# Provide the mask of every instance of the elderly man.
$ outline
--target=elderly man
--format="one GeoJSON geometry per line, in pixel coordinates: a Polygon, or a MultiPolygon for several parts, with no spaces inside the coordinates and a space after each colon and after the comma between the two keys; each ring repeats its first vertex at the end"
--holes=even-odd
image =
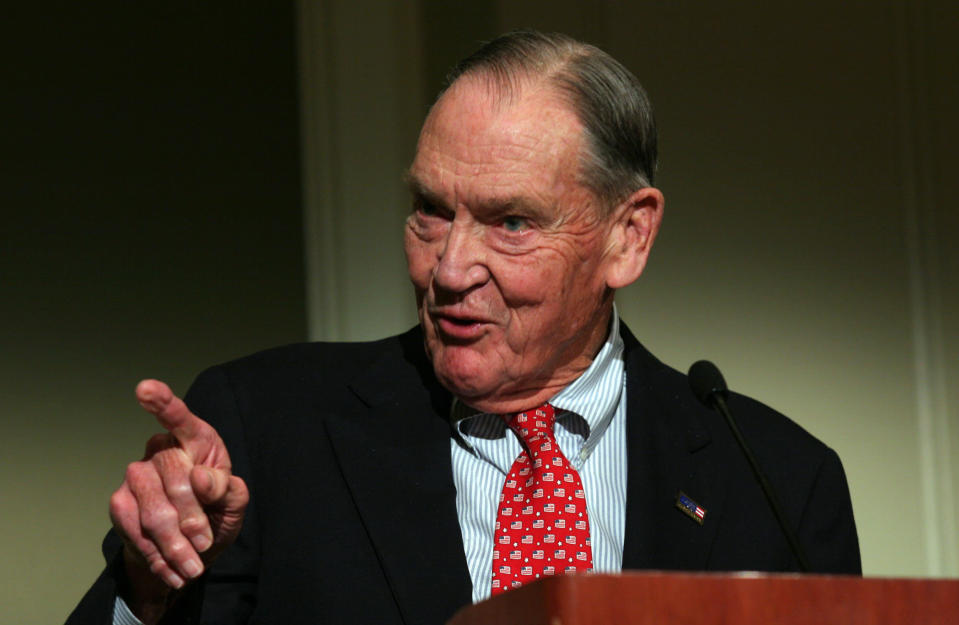
{"type": "MultiPolygon", "coordinates": [[[[696,403],[683,376],[655,360],[620,322],[613,304],[614,291],[635,281],[643,271],[663,214],[663,195],[651,185],[655,162],[655,133],[648,101],[636,79],[609,55],[563,36],[524,32],[499,37],[460,64],[423,126],[408,178],[413,200],[405,231],[405,250],[419,308],[420,326],[403,335],[368,344],[309,344],[275,349],[211,369],[200,376],[182,403],[162,382],[145,381],[136,389],[139,400],[168,432],[150,440],[145,460],[132,464],[110,504],[115,529],[104,544],[109,566],[73,615],[77,622],[159,621],[443,623],[458,607],[547,575],[584,570],[794,570],[795,561],[723,421],[696,403]]],[[[859,552],[846,483],[837,456],[786,418],[751,400],[736,395],[729,399],[786,504],[786,512],[816,571],[859,572],[859,552]]]]}

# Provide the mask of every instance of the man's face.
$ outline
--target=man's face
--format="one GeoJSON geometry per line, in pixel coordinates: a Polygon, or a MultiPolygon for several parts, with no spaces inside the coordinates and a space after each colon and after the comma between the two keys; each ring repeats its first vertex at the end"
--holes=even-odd
{"type": "Polygon", "coordinates": [[[424,125],[409,176],[414,204],[405,229],[405,248],[428,351],[438,378],[449,390],[474,407],[489,412],[508,412],[534,407],[562,389],[587,368],[606,335],[612,294],[605,277],[610,222],[603,217],[594,195],[578,182],[581,125],[574,114],[547,88],[531,87],[509,104],[488,95],[486,81],[468,77],[457,82],[434,107],[424,125]]]}

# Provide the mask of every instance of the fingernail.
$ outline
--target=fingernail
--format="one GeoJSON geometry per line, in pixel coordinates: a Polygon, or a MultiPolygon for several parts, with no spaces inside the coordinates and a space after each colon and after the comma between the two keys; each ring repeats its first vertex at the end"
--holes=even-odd
{"type": "Polygon", "coordinates": [[[166,583],[176,589],[179,589],[183,587],[185,583],[176,573],[170,572],[165,576],[166,583]]]}
{"type": "Polygon", "coordinates": [[[195,578],[199,576],[202,572],[202,567],[201,563],[197,560],[193,559],[188,559],[183,565],[184,570],[190,578],[195,578]]]}
{"type": "Polygon", "coordinates": [[[194,547],[198,552],[205,552],[212,545],[212,540],[208,536],[204,534],[199,534],[201,535],[193,536],[192,540],[194,547]]]}

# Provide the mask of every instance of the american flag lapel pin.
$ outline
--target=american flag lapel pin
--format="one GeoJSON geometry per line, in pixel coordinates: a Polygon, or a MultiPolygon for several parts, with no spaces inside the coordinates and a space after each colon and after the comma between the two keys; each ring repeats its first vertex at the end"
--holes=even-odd
{"type": "Polygon", "coordinates": [[[681,491],[677,495],[675,506],[682,512],[701,525],[703,526],[706,510],[681,491]]]}

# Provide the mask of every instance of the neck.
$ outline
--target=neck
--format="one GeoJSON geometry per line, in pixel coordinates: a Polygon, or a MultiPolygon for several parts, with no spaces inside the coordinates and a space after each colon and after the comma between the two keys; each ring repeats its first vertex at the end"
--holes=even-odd
{"type": "MultiPolygon", "coordinates": [[[[481,412],[497,414],[512,414],[539,407],[555,396],[581,376],[590,366],[608,338],[612,323],[612,301],[609,306],[602,309],[598,315],[594,328],[583,341],[584,348],[580,350],[580,356],[549,371],[545,371],[527,384],[513,389],[510,393],[484,397],[466,397],[458,396],[459,401],[481,412]]],[[[570,346],[565,346],[564,351],[568,351],[570,346]]]]}

